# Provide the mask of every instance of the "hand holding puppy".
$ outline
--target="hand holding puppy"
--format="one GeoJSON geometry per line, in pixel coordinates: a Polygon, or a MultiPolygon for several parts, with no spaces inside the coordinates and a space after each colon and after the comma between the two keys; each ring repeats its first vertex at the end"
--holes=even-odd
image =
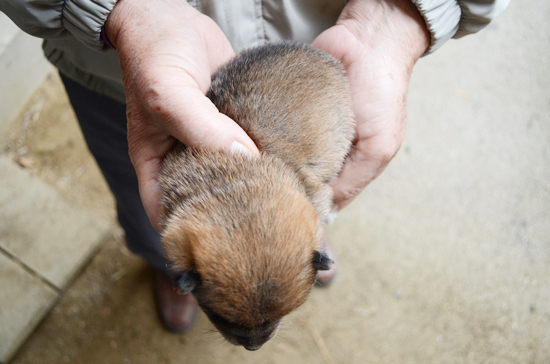
{"type": "Polygon", "coordinates": [[[405,134],[406,110],[406,103],[409,81],[415,63],[428,47],[430,38],[423,19],[410,0],[376,0],[364,1],[350,0],[339,17],[337,24],[319,35],[312,45],[323,50],[342,62],[346,70],[351,89],[353,108],[356,119],[356,140],[342,171],[333,185],[335,205],[340,209],[346,206],[373,180],[381,173],[400,148],[405,134]]]}
{"type": "Polygon", "coordinates": [[[211,73],[234,56],[234,52],[228,40],[219,28],[211,19],[197,11],[185,1],[169,0],[151,2],[146,0],[122,0],[117,3],[106,23],[106,31],[111,42],[116,46],[122,71],[127,104],[129,154],[137,173],[141,197],[146,211],[154,227],[160,231],[159,210],[160,192],[158,180],[163,158],[178,140],[188,146],[204,149],[258,152],[257,148],[245,132],[232,120],[219,112],[205,94],[210,86],[211,73]]]}

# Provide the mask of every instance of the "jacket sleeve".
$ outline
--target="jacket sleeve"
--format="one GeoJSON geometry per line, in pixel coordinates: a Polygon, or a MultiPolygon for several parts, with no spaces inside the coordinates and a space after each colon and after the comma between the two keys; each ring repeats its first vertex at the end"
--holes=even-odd
{"type": "Polygon", "coordinates": [[[427,53],[433,52],[450,38],[458,38],[481,30],[506,8],[511,0],[412,0],[415,4],[424,18],[431,35],[431,43],[427,53]]]}
{"type": "Polygon", "coordinates": [[[101,29],[117,0],[0,0],[0,11],[4,13],[20,28],[31,35],[42,38],[59,38],[73,36],[86,45],[97,50],[104,50],[106,47],[100,36],[101,29]]]}

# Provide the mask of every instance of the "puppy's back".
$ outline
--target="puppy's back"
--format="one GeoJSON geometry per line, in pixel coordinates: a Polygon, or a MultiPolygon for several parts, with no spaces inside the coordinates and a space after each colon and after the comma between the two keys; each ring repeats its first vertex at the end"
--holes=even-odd
{"type": "Polygon", "coordinates": [[[349,88],[342,65],[334,59],[321,51],[306,45],[297,43],[281,43],[267,45],[244,51],[213,75],[211,88],[207,95],[220,110],[238,123],[255,142],[262,152],[275,156],[295,170],[301,180],[311,201],[323,220],[331,206],[332,193],[328,185],[341,169],[345,158],[350,148],[354,130],[354,121],[349,88]]]}

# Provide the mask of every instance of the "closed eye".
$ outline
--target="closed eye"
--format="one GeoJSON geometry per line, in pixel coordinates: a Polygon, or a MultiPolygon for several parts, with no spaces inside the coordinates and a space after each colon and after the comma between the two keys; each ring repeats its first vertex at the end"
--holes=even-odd
{"type": "Polygon", "coordinates": [[[201,305],[201,308],[214,324],[218,324],[224,326],[229,326],[233,325],[233,324],[214,311],[208,307],[204,305],[201,305]]]}

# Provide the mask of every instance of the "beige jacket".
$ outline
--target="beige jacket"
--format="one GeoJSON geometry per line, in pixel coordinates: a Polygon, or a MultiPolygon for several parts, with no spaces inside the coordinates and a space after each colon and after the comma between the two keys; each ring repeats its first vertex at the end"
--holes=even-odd
{"type": "MultiPolygon", "coordinates": [[[[100,36],[100,31],[117,0],[0,0],[0,10],[23,30],[32,35],[46,39],[43,46],[46,57],[62,72],[71,78],[100,93],[125,103],[124,91],[116,52],[107,50],[100,36]]],[[[267,42],[291,39],[309,43],[324,30],[333,25],[345,4],[345,0],[189,0],[190,4],[213,19],[224,32],[236,51],[267,42]]],[[[412,0],[424,18],[431,34],[430,53],[451,38],[458,38],[482,29],[506,7],[511,0],[412,0]]]]}

